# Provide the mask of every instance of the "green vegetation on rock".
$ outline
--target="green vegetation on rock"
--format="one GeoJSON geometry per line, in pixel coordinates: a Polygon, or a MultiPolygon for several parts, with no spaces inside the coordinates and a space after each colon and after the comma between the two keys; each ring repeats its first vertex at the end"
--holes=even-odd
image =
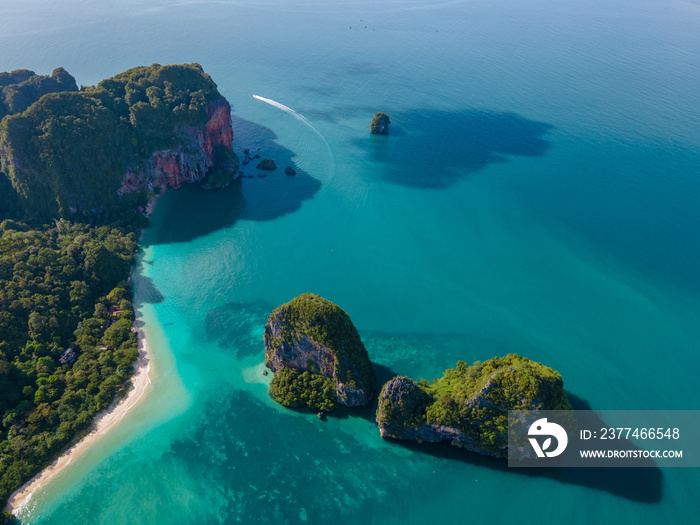
{"type": "Polygon", "coordinates": [[[232,182],[238,173],[239,160],[236,154],[229,148],[218,144],[215,148],[215,157],[218,163],[210,169],[207,177],[201,186],[205,189],[223,188],[232,182]]]}
{"type": "Polygon", "coordinates": [[[435,401],[428,409],[426,415],[428,424],[443,425],[460,430],[469,436],[495,449],[500,449],[507,444],[507,410],[570,410],[571,406],[563,388],[562,376],[553,369],[514,354],[501,358],[496,358],[469,366],[463,362],[458,362],[457,367],[445,371],[443,377],[430,384],[425,390],[435,401]]]}
{"type": "Polygon", "coordinates": [[[289,368],[282,368],[274,377],[270,385],[270,393],[275,400],[286,407],[297,407],[306,406],[315,411],[328,412],[336,409],[338,405],[335,393],[335,382],[330,378],[307,371],[302,372],[298,370],[289,368]]]}
{"type": "Polygon", "coordinates": [[[503,455],[507,442],[508,410],[570,410],[571,406],[564,390],[561,375],[549,367],[514,354],[509,354],[504,357],[491,359],[482,363],[477,362],[470,366],[460,360],[455,368],[446,370],[443,377],[429,382],[422,380],[418,383],[403,377],[395,378],[383,386],[377,413],[377,421],[384,435],[401,438],[406,436],[421,437],[420,426],[445,427],[454,428],[482,450],[486,450],[495,455],[503,455]]]}
{"type": "Polygon", "coordinates": [[[429,405],[433,402],[433,398],[427,393],[413,380],[403,376],[399,376],[392,381],[385,383],[379,396],[382,409],[377,411],[377,423],[383,428],[388,430],[388,434],[392,436],[400,434],[400,430],[406,427],[418,427],[427,424],[426,411],[429,405]]]}

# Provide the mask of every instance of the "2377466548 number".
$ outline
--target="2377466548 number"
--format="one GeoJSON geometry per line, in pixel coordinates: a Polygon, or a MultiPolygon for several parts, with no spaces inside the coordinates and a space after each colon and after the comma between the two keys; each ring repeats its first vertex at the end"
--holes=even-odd
{"type": "Polygon", "coordinates": [[[600,431],[600,439],[627,439],[631,438],[636,439],[650,440],[659,439],[679,439],[679,428],[641,428],[619,427],[615,428],[611,427],[603,427],[600,431]]]}

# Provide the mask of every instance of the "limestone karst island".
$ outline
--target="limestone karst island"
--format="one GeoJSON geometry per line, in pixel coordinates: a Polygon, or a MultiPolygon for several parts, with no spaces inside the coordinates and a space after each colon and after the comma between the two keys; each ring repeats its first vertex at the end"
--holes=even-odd
{"type": "MultiPolygon", "coordinates": [[[[404,376],[396,376],[384,384],[380,391],[376,413],[376,422],[382,437],[427,442],[449,441],[452,445],[485,455],[505,457],[507,452],[508,410],[570,410],[571,406],[564,390],[562,376],[550,368],[514,354],[470,365],[460,361],[455,369],[447,369],[442,377],[431,382],[423,380],[417,382],[404,376]]],[[[337,305],[315,294],[306,293],[279,307],[270,314],[264,333],[265,365],[275,373],[270,386],[270,394],[278,402],[288,407],[306,407],[322,413],[331,411],[342,405],[350,407],[366,405],[373,401],[376,388],[376,373],[358,333],[348,315],[337,305]]]]}
{"type": "Polygon", "coordinates": [[[285,1],[0,0],[0,525],[440,525],[601,524],[670,525],[699,523],[700,462],[697,396],[700,355],[700,0],[285,1]],[[640,437],[599,439],[613,427],[638,427],[640,437]],[[655,451],[682,452],[682,457],[640,458],[655,451]]]}
{"type": "Polygon", "coordinates": [[[377,112],[374,116],[371,122],[370,127],[370,133],[374,134],[383,135],[388,135],[389,131],[390,118],[387,114],[382,112],[377,112]]]}
{"type": "Polygon", "coordinates": [[[331,411],[341,405],[349,407],[367,405],[376,394],[376,373],[358,333],[347,314],[335,304],[317,295],[308,293],[300,296],[274,310],[269,318],[264,330],[265,363],[275,374],[270,387],[271,396],[283,405],[291,407],[307,406],[321,412],[331,411]]]}

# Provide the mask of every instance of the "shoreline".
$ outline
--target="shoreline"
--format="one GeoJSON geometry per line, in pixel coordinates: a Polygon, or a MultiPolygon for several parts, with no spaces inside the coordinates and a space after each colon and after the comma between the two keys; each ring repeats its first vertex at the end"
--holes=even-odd
{"type": "Polygon", "coordinates": [[[94,417],[92,430],[84,437],[65,451],[48,466],[10,495],[8,502],[4,510],[15,513],[28,503],[36,490],[49,481],[69,465],[75,459],[122,421],[129,411],[139,404],[151,383],[149,375],[150,365],[148,346],[143,330],[139,330],[138,342],[139,356],[134,365],[134,373],[130,380],[132,386],[124,399],[113,402],[108,408],[94,417]]]}
{"type": "Polygon", "coordinates": [[[144,211],[144,215],[146,218],[150,218],[157,203],[158,199],[166,192],[163,189],[161,192],[153,196],[148,202],[145,210],[144,211]]]}

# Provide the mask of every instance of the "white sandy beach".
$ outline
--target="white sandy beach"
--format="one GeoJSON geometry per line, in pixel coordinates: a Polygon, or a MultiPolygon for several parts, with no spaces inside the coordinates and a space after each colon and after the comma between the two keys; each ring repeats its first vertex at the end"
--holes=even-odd
{"type": "Polygon", "coordinates": [[[94,428],[88,435],[67,450],[50,465],[21,487],[10,496],[5,511],[16,511],[29,501],[34,492],[68,466],[71,462],[112,429],[123,419],[125,415],[141,401],[150,383],[150,366],[147,341],[140,330],[139,335],[139,357],[134,366],[135,372],[131,379],[132,387],[125,398],[114,403],[106,410],[96,416],[93,424],[94,428]]]}

